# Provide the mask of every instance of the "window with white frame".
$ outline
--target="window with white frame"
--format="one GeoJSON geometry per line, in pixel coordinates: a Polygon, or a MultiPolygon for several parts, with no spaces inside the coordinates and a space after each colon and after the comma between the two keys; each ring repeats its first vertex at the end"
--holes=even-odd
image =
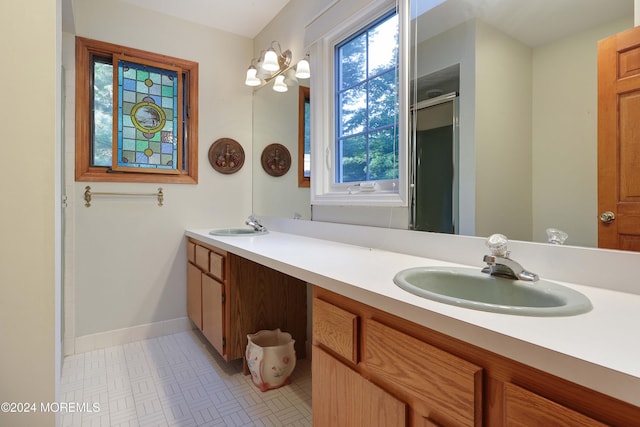
{"type": "MultiPolygon", "coordinates": [[[[314,113],[312,117],[312,157],[311,203],[321,205],[406,206],[406,126],[402,125],[406,114],[401,106],[405,103],[406,79],[402,77],[405,71],[402,62],[405,37],[401,23],[405,14],[402,6],[393,1],[378,0],[361,9],[343,22],[335,25],[312,45],[311,53],[318,58],[315,63],[317,76],[324,75],[328,78],[313,82],[316,95],[311,100],[314,113]]],[[[337,5],[349,6],[341,2],[337,5]]]]}
{"type": "Polygon", "coordinates": [[[398,17],[395,10],[366,27],[335,47],[335,146],[336,160],[335,179],[336,183],[346,183],[398,179],[398,17]]]}

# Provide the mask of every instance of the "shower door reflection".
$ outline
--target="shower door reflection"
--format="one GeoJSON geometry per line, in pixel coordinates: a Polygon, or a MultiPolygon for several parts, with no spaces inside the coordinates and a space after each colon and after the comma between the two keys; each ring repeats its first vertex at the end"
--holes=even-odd
{"type": "Polygon", "coordinates": [[[412,183],[410,219],[410,227],[415,230],[455,234],[458,217],[458,180],[457,173],[458,153],[457,130],[458,98],[456,92],[419,102],[412,108],[413,144],[411,164],[412,170],[412,183]]]}

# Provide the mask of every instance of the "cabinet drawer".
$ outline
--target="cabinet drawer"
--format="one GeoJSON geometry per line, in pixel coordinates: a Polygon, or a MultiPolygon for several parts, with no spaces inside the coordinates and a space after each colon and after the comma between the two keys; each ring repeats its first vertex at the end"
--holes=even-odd
{"type": "Polygon", "coordinates": [[[191,241],[187,241],[187,257],[188,261],[195,264],[195,243],[191,241]]]}
{"type": "Polygon", "coordinates": [[[209,267],[209,256],[210,250],[204,247],[199,245],[195,245],[195,263],[198,267],[208,273],[209,267]]]}
{"type": "Polygon", "coordinates": [[[473,426],[482,424],[482,368],[468,362],[460,358],[371,319],[367,319],[362,327],[363,341],[362,358],[366,368],[389,384],[415,397],[426,413],[424,415],[434,422],[443,425],[473,426]]]}
{"type": "Polygon", "coordinates": [[[210,252],[208,272],[219,280],[223,282],[225,278],[224,275],[224,265],[225,257],[219,254],[214,252],[210,252]]]}
{"type": "Polygon", "coordinates": [[[534,419],[538,425],[557,426],[567,425],[592,426],[605,426],[605,425],[593,419],[527,390],[510,383],[505,383],[504,388],[504,399],[505,425],[527,425],[534,419]]]}
{"type": "Polygon", "coordinates": [[[194,244],[195,247],[194,252],[195,264],[206,273],[210,274],[217,279],[221,281],[225,280],[224,274],[225,268],[224,261],[225,263],[225,256],[213,251],[206,247],[200,245],[194,244]]]}
{"type": "Polygon", "coordinates": [[[316,344],[321,344],[346,359],[354,363],[358,363],[358,316],[324,301],[316,298],[313,299],[313,337],[316,344]]]}

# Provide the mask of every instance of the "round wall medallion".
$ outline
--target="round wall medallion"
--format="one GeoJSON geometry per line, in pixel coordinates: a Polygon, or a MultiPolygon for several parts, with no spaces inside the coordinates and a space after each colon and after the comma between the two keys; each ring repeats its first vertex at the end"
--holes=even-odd
{"type": "Polygon", "coordinates": [[[209,161],[212,167],[217,171],[224,174],[232,174],[240,170],[244,163],[245,155],[243,148],[238,142],[230,138],[220,138],[213,143],[210,148],[208,154],[209,161]]]}
{"type": "Polygon", "coordinates": [[[266,173],[272,176],[278,177],[287,173],[291,164],[291,158],[289,150],[283,144],[269,144],[263,151],[261,157],[261,164],[266,173]]]}

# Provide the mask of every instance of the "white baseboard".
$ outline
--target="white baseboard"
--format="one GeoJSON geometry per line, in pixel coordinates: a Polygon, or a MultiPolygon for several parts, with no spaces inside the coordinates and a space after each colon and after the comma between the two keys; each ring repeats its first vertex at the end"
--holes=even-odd
{"type": "MultiPolygon", "coordinates": [[[[73,350],[70,354],[77,354],[90,351],[107,348],[113,346],[171,334],[186,331],[193,329],[193,325],[187,317],[183,317],[174,319],[146,324],[88,335],[75,338],[75,344],[73,350]]],[[[65,353],[71,349],[66,349],[65,353]]]]}

